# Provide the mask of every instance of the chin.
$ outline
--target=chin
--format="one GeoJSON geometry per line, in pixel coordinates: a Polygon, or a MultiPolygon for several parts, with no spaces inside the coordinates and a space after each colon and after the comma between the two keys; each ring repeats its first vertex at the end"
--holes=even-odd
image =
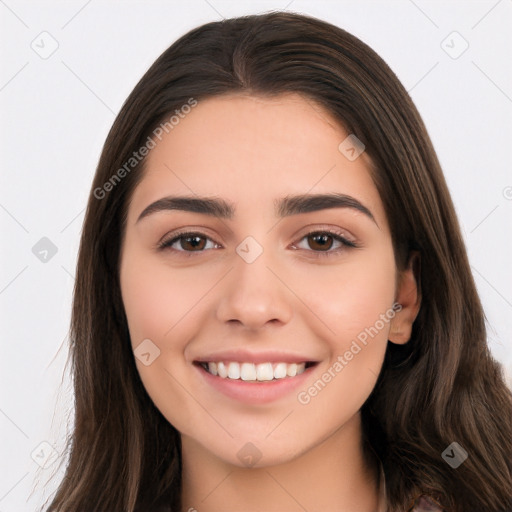
{"type": "Polygon", "coordinates": [[[215,456],[220,459],[225,463],[240,468],[247,469],[249,468],[256,469],[275,466],[291,462],[302,454],[302,451],[287,449],[278,442],[278,452],[272,442],[264,441],[249,441],[245,443],[237,442],[236,447],[230,446],[211,453],[215,456]],[[226,457],[227,451],[233,455],[226,457]]]}

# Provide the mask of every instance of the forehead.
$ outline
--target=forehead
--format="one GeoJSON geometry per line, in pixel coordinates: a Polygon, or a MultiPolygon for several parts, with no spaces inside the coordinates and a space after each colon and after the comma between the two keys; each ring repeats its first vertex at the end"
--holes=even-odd
{"type": "Polygon", "coordinates": [[[143,178],[136,189],[131,202],[131,217],[138,215],[147,204],[167,195],[180,194],[222,197],[239,206],[238,210],[242,213],[245,207],[258,207],[262,210],[273,210],[274,200],[289,194],[323,193],[336,192],[353,195],[372,209],[377,216],[383,216],[382,205],[369,171],[371,161],[364,151],[356,160],[350,160],[338,147],[350,135],[339,122],[317,103],[296,94],[288,94],[270,98],[242,95],[233,95],[211,98],[201,101],[158,141],[148,155],[143,178]]]}

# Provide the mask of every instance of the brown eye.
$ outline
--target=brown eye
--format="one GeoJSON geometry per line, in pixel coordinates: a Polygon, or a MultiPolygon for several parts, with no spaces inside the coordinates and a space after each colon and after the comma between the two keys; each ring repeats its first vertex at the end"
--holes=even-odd
{"type": "Polygon", "coordinates": [[[318,250],[322,251],[325,250],[329,250],[332,246],[334,242],[333,240],[334,236],[326,233],[321,234],[311,234],[307,236],[309,243],[309,247],[314,250],[318,250]]]}
{"type": "Polygon", "coordinates": [[[159,244],[159,249],[167,249],[178,252],[185,253],[197,252],[199,253],[211,248],[214,248],[217,244],[204,234],[192,232],[186,232],[173,236],[167,240],[165,240],[159,244]],[[209,242],[210,246],[206,247],[209,242]]]}
{"type": "Polygon", "coordinates": [[[296,247],[312,254],[313,257],[324,256],[329,256],[339,254],[352,248],[359,247],[356,243],[346,239],[342,233],[338,233],[327,231],[314,231],[303,236],[296,247]],[[300,244],[305,244],[305,246],[300,247],[300,244]]]}
{"type": "Polygon", "coordinates": [[[181,248],[185,250],[201,250],[205,248],[206,242],[205,238],[197,235],[191,236],[183,236],[179,238],[180,242],[181,248]]]}

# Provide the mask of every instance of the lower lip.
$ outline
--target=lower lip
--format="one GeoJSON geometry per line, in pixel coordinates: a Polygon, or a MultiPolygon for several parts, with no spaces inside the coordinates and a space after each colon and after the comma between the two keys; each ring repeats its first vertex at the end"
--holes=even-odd
{"type": "Polygon", "coordinates": [[[252,382],[219,377],[210,373],[199,364],[193,364],[203,379],[216,390],[233,399],[250,404],[265,404],[279,399],[289,394],[305,383],[311,373],[318,365],[318,363],[309,367],[302,373],[293,377],[287,377],[270,381],[258,382],[252,382]]]}

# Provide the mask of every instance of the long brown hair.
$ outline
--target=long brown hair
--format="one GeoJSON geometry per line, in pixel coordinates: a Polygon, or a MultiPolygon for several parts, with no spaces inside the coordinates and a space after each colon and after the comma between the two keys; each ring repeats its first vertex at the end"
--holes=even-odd
{"type": "Polygon", "coordinates": [[[474,283],[455,211],[437,158],[424,125],[406,90],[383,60],[363,42],[338,27],[308,16],[282,12],[272,12],[204,24],[181,37],[154,62],[122,106],[104,145],[89,198],[78,256],[70,333],[76,419],[67,446],[68,461],[65,475],[47,512],[59,512],[180,510],[181,466],[179,433],[159,412],[144,389],[135,364],[120,291],[119,258],[130,197],[144,173],[145,158],[128,168],[125,163],[153,136],[156,127],[187,103],[226,94],[245,93],[269,97],[292,91],[326,108],[347,131],[362,141],[373,164],[371,172],[383,202],[390,225],[398,269],[403,269],[411,250],[419,251],[422,304],[409,342],[404,346],[389,343],[382,371],[372,393],[362,408],[365,454],[376,454],[384,470],[389,510],[403,512],[421,492],[436,497],[446,511],[501,512],[512,509],[512,399],[500,366],[491,356],[486,339],[485,317],[474,283]],[[469,456],[456,470],[445,461],[443,454],[456,441],[469,456]]]}

